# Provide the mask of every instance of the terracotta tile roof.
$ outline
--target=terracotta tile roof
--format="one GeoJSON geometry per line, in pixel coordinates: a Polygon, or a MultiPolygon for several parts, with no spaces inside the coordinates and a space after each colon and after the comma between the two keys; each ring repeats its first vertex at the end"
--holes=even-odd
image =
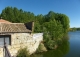
{"type": "MultiPolygon", "coordinates": [[[[32,29],[29,28],[29,26],[32,28],[29,24],[19,23],[12,23],[3,19],[0,19],[0,33],[12,33],[19,32],[17,33],[21,32],[25,33],[26,32],[32,32],[32,29]]],[[[32,23],[31,22],[31,24],[32,24],[32,23]]]]}
{"type": "Polygon", "coordinates": [[[0,23],[12,23],[8,21],[3,19],[0,19],[0,23]]]}
{"type": "Polygon", "coordinates": [[[27,32],[31,32],[31,30],[27,29],[27,28],[24,23],[10,23],[8,24],[4,23],[0,23],[0,33],[9,33],[20,32],[24,32],[22,33],[27,32]]]}

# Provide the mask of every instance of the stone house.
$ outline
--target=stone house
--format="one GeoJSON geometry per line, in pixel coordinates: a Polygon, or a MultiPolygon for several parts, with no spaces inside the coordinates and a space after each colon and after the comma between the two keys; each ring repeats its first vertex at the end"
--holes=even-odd
{"type": "Polygon", "coordinates": [[[6,43],[6,44],[10,52],[11,56],[15,56],[20,48],[28,47],[27,48],[30,54],[34,53],[38,47],[40,42],[43,40],[43,33],[37,33],[33,34],[32,31],[33,33],[34,22],[24,23],[14,23],[1,19],[0,20],[0,57],[4,57],[3,53],[4,54],[3,48],[5,41],[6,43]]]}

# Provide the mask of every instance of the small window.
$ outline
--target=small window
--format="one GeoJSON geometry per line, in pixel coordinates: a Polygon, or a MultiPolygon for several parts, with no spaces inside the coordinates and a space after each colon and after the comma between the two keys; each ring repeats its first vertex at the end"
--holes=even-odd
{"type": "Polygon", "coordinates": [[[6,45],[11,45],[11,35],[0,35],[0,45],[1,47],[5,45],[3,44],[6,43],[6,45]]]}
{"type": "Polygon", "coordinates": [[[4,44],[4,39],[1,35],[0,37],[0,46],[3,46],[4,44]]]}

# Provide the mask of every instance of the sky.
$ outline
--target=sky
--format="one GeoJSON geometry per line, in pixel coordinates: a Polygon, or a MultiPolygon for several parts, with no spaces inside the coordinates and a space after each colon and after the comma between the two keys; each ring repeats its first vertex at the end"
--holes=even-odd
{"type": "Polygon", "coordinates": [[[24,11],[28,11],[32,12],[36,15],[41,14],[45,15],[46,14],[50,11],[55,11],[53,12],[65,14],[69,17],[70,21],[70,27],[80,27],[80,15],[79,17],[80,13],[80,0],[0,0],[0,15],[2,11],[5,7],[9,6],[13,7],[17,7],[19,9],[23,9],[24,11]]]}

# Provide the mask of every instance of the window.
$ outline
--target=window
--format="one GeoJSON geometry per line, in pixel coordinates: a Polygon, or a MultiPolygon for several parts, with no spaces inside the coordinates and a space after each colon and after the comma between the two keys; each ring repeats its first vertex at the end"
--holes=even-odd
{"type": "Polygon", "coordinates": [[[0,38],[0,46],[4,45],[4,39],[1,35],[0,38]]]}
{"type": "Polygon", "coordinates": [[[4,46],[4,43],[6,43],[6,45],[11,45],[11,35],[0,35],[0,47],[4,46]]]}

